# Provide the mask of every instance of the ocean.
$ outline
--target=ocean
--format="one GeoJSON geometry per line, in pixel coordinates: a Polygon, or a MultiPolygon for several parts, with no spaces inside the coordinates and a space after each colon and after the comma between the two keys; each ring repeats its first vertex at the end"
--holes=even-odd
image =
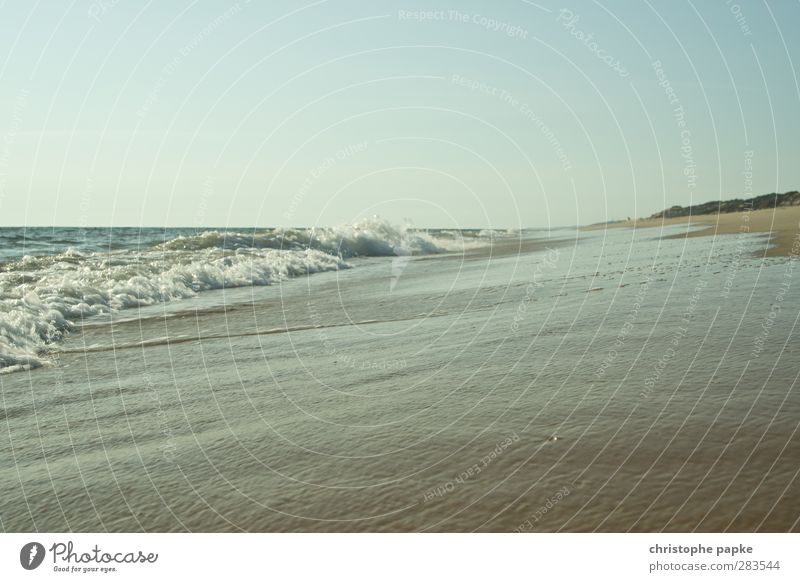
{"type": "Polygon", "coordinates": [[[0,228],[0,529],[17,531],[798,531],[799,512],[800,404],[796,256],[772,258],[753,256],[764,244],[759,234],[674,239],[686,226],[661,229],[419,230],[372,219],[353,225],[314,229],[0,228]]]}

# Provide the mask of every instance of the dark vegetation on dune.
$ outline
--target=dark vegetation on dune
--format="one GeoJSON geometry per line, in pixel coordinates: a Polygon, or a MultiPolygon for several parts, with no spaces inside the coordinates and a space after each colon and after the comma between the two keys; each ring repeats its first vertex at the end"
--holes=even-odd
{"type": "Polygon", "coordinates": [[[676,205],[656,213],[648,217],[654,219],[680,217],[696,215],[739,212],[745,210],[757,210],[800,205],[800,191],[790,191],[785,193],[771,193],[747,199],[733,199],[725,201],[711,201],[696,205],[684,207],[676,205]]]}

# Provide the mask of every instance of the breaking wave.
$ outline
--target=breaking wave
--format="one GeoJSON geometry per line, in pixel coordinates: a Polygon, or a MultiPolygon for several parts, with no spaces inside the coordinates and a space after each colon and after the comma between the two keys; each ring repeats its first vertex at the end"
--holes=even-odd
{"type": "Polygon", "coordinates": [[[396,226],[379,219],[369,219],[357,223],[338,227],[301,229],[281,228],[268,231],[248,233],[212,230],[193,236],[179,236],[160,245],[165,250],[197,250],[211,248],[237,249],[246,248],[292,250],[313,249],[347,258],[362,256],[392,256],[398,254],[398,249],[407,249],[415,253],[424,254],[439,253],[463,248],[463,241],[435,237],[426,233],[396,226]]]}
{"type": "Polygon", "coordinates": [[[481,244],[455,236],[440,236],[396,227],[378,218],[350,225],[320,229],[277,229],[247,233],[213,230],[199,233],[177,232],[167,240],[158,240],[151,229],[137,237],[125,231],[109,242],[106,253],[96,250],[105,246],[109,231],[82,232],[79,240],[73,229],[59,229],[58,237],[49,232],[15,229],[3,236],[21,237],[28,248],[58,249],[60,244],[75,244],[54,254],[27,255],[0,264],[0,373],[39,367],[47,361],[46,353],[49,345],[62,339],[80,321],[87,317],[137,307],[185,299],[205,290],[267,285],[289,278],[352,267],[345,260],[361,256],[384,256],[440,253],[481,244]]]}

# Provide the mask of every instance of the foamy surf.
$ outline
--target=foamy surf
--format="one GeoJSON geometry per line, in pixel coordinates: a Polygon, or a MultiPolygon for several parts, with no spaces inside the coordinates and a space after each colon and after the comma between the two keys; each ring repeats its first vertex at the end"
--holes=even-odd
{"type": "MultiPolygon", "coordinates": [[[[215,230],[206,231],[142,229],[97,230],[75,229],[1,229],[20,240],[17,245],[37,253],[14,258],[0,265],[0,372],[5,373],[38,367],[47,364],[47,352],[79,322],[88,317],[133,308],[188,299],[205,290],[270,285],[290,278],[353,267],[345,260],[365,256],[407,256],[455,251],[484,244],[491,238],[471,237],[468,243],[457,233],[449,232],[440,236],[392,225],[384,220],[374,218],[349,225],[329,228],[260,230],[251,232],[215,230]],[[49,254],[41,249],[56,251],[49,254]]],[[[14,248],[6,248],[0,257],[13,257],[14,248]]]]}
{"type": "Polygon", "coordinates": [[[352,224],[335,227],[299,229],[295,228],[279,228],[265,232],[237,232],[210,230],[194,236],[179,236],[160,245],[165,250],[197,250],[209,248],[219,248],[232,249],[247,248],[291,250],[313,249],[347,258],[362,256],[392,256],[397,254],[397,249],[407,249],[416,254],[428,254],[459,250],[466,244],[461,235],[439,236],[394,225],[384,220],[372,218],[352,224]]]}

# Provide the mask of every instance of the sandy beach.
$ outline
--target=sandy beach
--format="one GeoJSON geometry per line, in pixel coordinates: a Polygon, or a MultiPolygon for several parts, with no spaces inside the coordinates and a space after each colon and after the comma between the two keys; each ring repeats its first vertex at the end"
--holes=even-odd
{"type": "Polygon", "coordinates": [[[596,224],[585,227],[585,230],[600,230],[614,228],[653,228],[680,225],[687,225],[687,231],[679,233],[666,235],[673,238],[713,236],[745,233],[771,233],[770,237],[765,237],[763,247],[755,251],[754,255],[770,257],[796,255],[800,231],[800,206],[792,206],[736,213],[710,214],[662,219],[639,219],[614,223],[596,224]],[[699,230],[688,230],[690,227],[706,227],[699,230]]]}
{"type": "MultiPolygon", "coordinates": [[[[673,224],[660,233],[650,229],[486,235],[462,251],[355,257],[333,271],[318,252],[276,250],[270,232],[246,241],[237,235],[175,233],[174,238],[137,253],[122,250],[111,256],[120,265],[106,284],[103,270],[86,268],[109,258],[92,252],[26,259],[28,281],[36,274],[39,302],[29,293],[21,303],[41,326],[66,294],[47,290],[53,274],[71,273],[85,303],[94,299],[99,313],[77,320],[67,335],[50,341],[26,369],[1,373],[0,493],[4,531],[388,531],[797,531],[798,402],[794,397],[800,358],[794,339],[798,295],[785,289],[793,262],[785,258],[747,259],[763,245],[763,236],[674,239],[683,227],[673,224]],[[91,290],[110,284],[108,302],[117,306],[133,284],[143,305],[103,311],[91,290]],[[271,284],[235,287],[241,268],[271,284]],[[299,257],[320,267],[309,274],[290,272],[299,257]],[[224,258],[216,271],[197,267],[200,257],[224,258]],[[197,293],[181,288],[194,272],[197,293]],[[159,287],[136,275],[147,268],[159,287]],[[227,248],[252,241],[264,248],[227,248]],[[162,299],[166,287],[175,299],[162,299]]],[[[374,239],[352,238],[334,248],[386,250],[376,226],[374,239]]],[[[446,245],[449,239],[408,234],[417,246],[446,245]]],[[[5,275],[11,295],[17,261],[5,275]]]]}

